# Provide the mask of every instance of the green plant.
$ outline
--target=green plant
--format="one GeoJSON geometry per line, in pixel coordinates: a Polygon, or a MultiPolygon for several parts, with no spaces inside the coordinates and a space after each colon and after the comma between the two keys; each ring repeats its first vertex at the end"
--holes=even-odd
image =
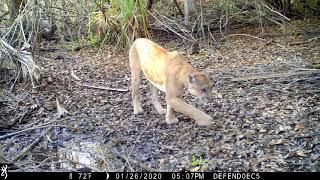
{"type": "Polygon", "coordinates": [[[193,154],[192,156],[191,163],[192,166],[200,166],[208,162],[208,160],[202,159],[202,157],[200,154],[199,158],[195,158],[197,157],[193,154]]]}
{"type": "Polygon", "coordinates": [[[260,0],[254,0],[250,3],[252,3],[253,7],[255,7],[255,11],[252,11],[259,17],[265,17],[267,15],[266,8],[262,6],[264,5],[261,3],[264,3],[260,0]]]}
{"type": "Polygon", "coordinates": [[[292,9],[297,12],[302,14],[306,13],[309,10],[319,11],[320,5],[320,0],[310,0],[306,1],[302,0],[296,0],[292,2],[292,9]]]}
{"type": "Polygon", "coordinates": [[[100,40],[99,36],[91,34],[88,36],[88,42],[90,46],[94,47],[98,45],[99,45],[100,40]]]}
{"type": "Polygon", "coordinates": [[[229,14],[231,14],[237,11],[239,9],[237,9],[235,1],[231,0],[218,0],[217,5],[217,9],[224,11],[229,14]]]}
{"type": "Polygon", "coordinates": [[[148,25],[146,21],[146,0],[139,0],[135,1],[129,0],[111,0],[110,2],[110,6],[109,10],[112,12],[116,12],[117,20],[119,23],[117,24],[119,28],[119,32],[117,32],[118,41],[117,44],[121,47],[123,48],[131,44],[135,38],[135,37],[144,36],[148,36],[148,25]]]}
{"type": "Polygon", "coordinates": [[[320,62],[319,64],[315,64],[314,63],[313,68],[318,69],[320,69],[320,62]]]}
{"type": "Polygon", "coordinates": [[[88,28],[88,41],[94,40],[94,43],[98,42],[102,42],[102,44],[105,42],[109,43],[115,41],[117,46],[123,48],[127,47],[132,43],[135,38],[143,36],[146,37],[148,36],[148,24],[146,20],[147,11],[146,10],[146,0],[110,0],[107,8],[105,8],[105,1],[96,1],[96,5],[100,12],[93,12],[90,14],[87,26],[88,28]],[[93,39],[92,34],[95,34],[99,40],[93,39]]]}

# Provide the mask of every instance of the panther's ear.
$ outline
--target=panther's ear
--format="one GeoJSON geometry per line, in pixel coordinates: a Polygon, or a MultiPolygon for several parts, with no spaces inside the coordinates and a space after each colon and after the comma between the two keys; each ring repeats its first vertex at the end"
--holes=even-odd
{"type": "Polygon", "coordinates": [[[196,80],[196,76],[195,78],[194,74],[188,74],[188,83],[194,83],[196,80]]]}

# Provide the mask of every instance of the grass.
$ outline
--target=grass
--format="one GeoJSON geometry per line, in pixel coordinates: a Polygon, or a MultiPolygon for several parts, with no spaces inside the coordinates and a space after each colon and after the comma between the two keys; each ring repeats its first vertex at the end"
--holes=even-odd
{"type": "Polygon", "coordinates": [[[209,161],[205,159],[203,159],[201,155],[197,158],[195,155],[192,155],[191,164],[193,166],[199,166],[203,165],[209,161]]]}
{"type": "Polygon", "coordinates": [[[89,17],[87,39],[89,44],[94,45],[99,42],[102,46],[105,43],[115,43],[118,48],[125,48],[129,46],[133,42],[135,38],[140,37],[148,37],[148,24],[146,20],[147,13],[146,10],[146,0],[139,0],[135,1],[129,0],[110,0],[109,7],[107,8],[100,8],[104,5],[97,3],[95,4],[101,12],[92,12],[89,17]]]}

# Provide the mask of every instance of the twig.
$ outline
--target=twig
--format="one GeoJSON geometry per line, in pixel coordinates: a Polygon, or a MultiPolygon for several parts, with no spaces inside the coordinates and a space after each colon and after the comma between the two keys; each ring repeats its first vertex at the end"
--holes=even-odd
{"type": "Polygon", "coordinates": [[[123,89],[113,88],[100,86],[96,86],[84,84],[82,84],[82,86],[90,88],[99,89],[113,91],[126,92],[129,90],[127,89],[123,89]]]}
{"type": "Polygon", "coordinates": [[[285,20],[289,21],[291,20],[279,12],[272,9],[266,5],[267,4],[262,3],[264,7],[265,7],[272,12],[273,12],[284,18],[285,20]]]}
{"type": "Polygon", "coordinates": [[[112,150],[112,151],[114,154],[122,159],[127,162],[131,162],[130,163],[140,167],[143,170],[149,172],[156,172],[159,171],[155,169],[145,165],[145,164],[142,163],[128,158],[122,154],[120,153],[115,149],[112,150]]]}
{"type": "Polygon", "coordinates": [[[17,81],[20,77],[21,69],[19,69],[19,71],[11,87],[9,91],[11,93],[12,92],[17,81]]]}
{"type": "Polygon", "coordinates": [[[71,73],[70,71],[72,77],[77,80],[80,81],[81,79],[77,76],[75,74],[73,70],[74,69],[71,69],[71,73]]]}
{"type": "Polygon", "coordinates": [[[17,61],[13,60],[13,62],[19,62],[21,67],[20,67],[22,71],[23,77],[26,78],[27,74],[28,73],[32,83],[33,87],[35,87],[35,82],[39,82],[38,81],[40,77],[40,70],[39,66],[36,65],[30,52],[24,51],[20,51],[14,48],[2,39],[0,37],[0,45],[4,48],[6,49],[7,54],[11,55],[9,56],[13,55],[16,60],[17,61]]]}
{"type": "MultiPolygon", "coordinates": [[[[180,37],[186,40],[190,41],[191,40],[186,37],[182,35],[168,25],[164,23],[160,20],[157,18],[156,17],[152,12],[151,14],[159,23],[165,27],[170,31],[174,33],[180,37]]],[[[190,36],[190,34],[187,32],[182,29],[184,28],[181,28],[178,24],[173,21],[174,20],[168,19],[171,21],[177,25],[179,27],[181,32],[187,33],[188,37],[189,36],[191,37],[190,38],[194,39],[194,37],[193,36],[190,36]]],[[[155,12],[159,15],[163,17],[164,18],[169,19],[166,17],[155,11],[153,12],[155,12]]]]}
{"type": "Polygon", "coordinates": [[[45,132],[38,138],[34,141],[28,146],[23,149],[17,156],[12,159],[12,162],[16,161],[20,159],[25,156],[26,153],[32,149],[41,141],[44,136],[45,135],[54,128],[52,127],[48,127],[50,128],[47,128],[45,132]]]}
{"type": "MultiPolygon", "coordinates": [[[[144,129],[143,128],[143,132],[142,130],[141,132],[134,143],[129,153],[128,154],[128,159],[130,159],[131,154],[133,150],[134,149],[136,144],[140,139],[142,135],[146,130],[149,126],[150,122],[148,122],[144,129]]],[[[125,162],[128,163],[128,162],[129,161],[125,162]]]]}
{"type": "Polygon", "coordinates": [[[29,112],[33,111],[33,109],[31,110],[27,109],[29,110],[27,110],[23,113],[21,117],[18,117],[13,120],[8,124],[8,128],[10,128],[14,126],[18,121],[21,122],[22,122],[25,117],[26,117],[29,112]]]}
{"type": "Polygon", "coordinates": [[[6,19],[4,17],[9,14],[9,11],[4,12],[1,16],[0,14],[0,20],[6,19]]]}
{"type": "Polygon", "coordinates": [[[295,121],[299,121],[309,116],[320,112],[320,109],[316,109],[316,110],[311,111],[302,115],[302,116],[295,120],[295,121]]]}
{"type": "Polygon", "coordinates": [[[56,48],[50,47],[48,48],[39,48],[39,51],[47,51],[51,52],[55,51],[60,50],[60,48],[56,48]]]}
{"type": "Polygon", "coordinates": [[[320,90],[316,90],[314,91],[300,92],[296,93],[299,94],[311,94],[320,93],[320,90]]]}
{"type": "MultiPolygon", "coordinates": [[[[73,121],[78,119],[75,118],[84,118],[88,119],[92,117],[88,116],[75,116],[71,117],[72,116],[68,117],[64,117],[63,119],[60,119],[50,120],[50,122],[44,123],[40,125],[37,126],[43,126],[48,125],[54,123],[60,122],[68,120],[69,121],[73,121]]],[[[40,121],[38,121],[31,123],[27,124],[27,127],[32,127],[37,123],[40,121]]]]}
{"type": "Polygon", "coordinates": [[[177,1],[178,0],[174,0],[174,2],[180,13],[183,18],[184,16],[184,15],[177,1]]]}
{"type": "Polygon", "coordinates": [[[206,39],[205,35],[204,26],[204,18],[203,13],[202,4],[201,0],[200,1],[200,12],[201,16],[200,27],[202,33],[202,37],[205,39],[206,39]]]}
{"type": "Polygon", "coordinates": [[[236,36],[244,36],[254,38],[262,41],[266,41],[266,40],[252,35],[246,34],[230,34],[232,35],[228,35],[223,38],[226,38],[236,36]]]}
{"type": "Polygon", "coordinates": [[[320,36],[318,36],[313,38],[306,40],[308,41],[299,42],[289,43],[289,45],[297,45],[306,44],[311,42],[320,38],[320,36]]]}
{"type": "Polygon", "coordinates": [[[316,132],[312,133],[309,133],[311,134],[298,136],[293,137],[293,139],[309,138],[312,138],[314,136],[319,136],[320,134],[320,132],[316,132]]]}
{"type": "Polygon", "coordinates": [[[3,157],[0,157],[0,164],[9,164],[10,162],[10,161],[3,157]]]}
{"type": "MultiPolygon", "coordinates": [[[[311,77],[309,78],[305,78],[297,79],[292,82],[291,82],[286,85],[287,87],[284,89],[288,89],[290,85],[294,84],[295,83],[303,81],[307,81],[314,80],[312,81],[319,79],[320,79],[320,77],[311,77]]],[[[282,81],[277,81],[280,82],[284,82],[288,80],[280,80],[282,81]]]]}
{"type": "Polygon", "coordinates": [[[25,117],[27,117],[31,113],[37,108],[38,108],[37,104],[36,106],[32,106],[23,113],[21,117],[18,117],[8,124],[8,128],[10,128],[14,126],[17,122],[21,123],[25,117]]]}
{"type": "MultiPolygon", "coordinates": [[[[58,161],[53,161],[46,163],[43,162],[50,160],[51,159],[59,159],[56,157],[51,157],[49,158],[48,158],[43,161],[38,165],[36,166],[28,167],[28,170],[32,169],[34,169],[30,171],[37,171],[41,170],[41,171],[43,170],[39,167],[44,166],[51,167],[55,164],[64,164],[69,162],[68,160],[58,161]]],[[[77,171],[73,169],[72,169],[69,171],[77,171]]],[[[12,172],[11,170],[10,172],[12,172]]]]}
{"type": "MultiPolygon", "coordinates": [[[[53,159],[57,159],[57,157],[55,156],[52,156],[48,157],[42,161],[37,165],[33,167],[29,167],[27,168],[31,169],[29,168],[36,169],[40,167],[45,165],[44,163],[49,160],[53,159]]],[[[50,165],[58,162],[52,162],[50,163],[45,164],[47,165],[50,164],[50,165]]],[[[69,161],[64,161],[67,162],[69,161]]]]}
{"type": "Polygon", "coordinates": [[[120,155],[118,156],[122,155],[122,159],[126,162],[125,163],[123,166],[121,171],[124,171],[127,164],[128,164],[128,168],[133,172],[134,171],[131,165],[133,163],[129,161],[130,153],[129,153],[127,157],[124,153],[122,154],[120,154],[120,151],[118,155],[120,155]]]}
{"type": "Polygon", "coordinates": [[[320,70],[311,70],[307,71],[302,71],[294,72],[278,73],[268,74],[259,76],[255,76],[243,77],[235,78],[231,79],[232,82],[247,81],[252,80],[263,79],[267,79],[283,77],[287,77],[301,75],[306,75],[319,74],[320,72],[320,70]]]}
{"type": "Polygon", "coordinates": [[[86,168],[91,169],[96,172],[104,172],[104,170],[98,168],[93,166],[90,166],[86,164],[73,160],[69,159],[65,159],[72,163],[81,165],[82,166],[86,168]]]}
{"type": "Polygon", "coordinates": [[[11,133],[1,136],[0,135],[0,140],[3,139],[16,135],[26,132],[41,128],[54,127],[67,127],[64,125],[49,125],[45,126],[39,126],[26,129],[19,131],[18,131],[11,133]]]}
{"type": "Polygon", "coordinates": [[[65,109],[65,108],[61,106],[57,98],[56,99],[57,112],[56,115],[57,113],[57,118],[59,118],[59,119],[68,114],[70,113],[65,109]]]}

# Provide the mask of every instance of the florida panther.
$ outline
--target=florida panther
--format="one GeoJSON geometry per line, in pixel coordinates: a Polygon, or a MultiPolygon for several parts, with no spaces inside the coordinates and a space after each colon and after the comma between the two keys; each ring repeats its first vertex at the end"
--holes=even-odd
{"type": "Polygon", "coordinates": [[[175,112],[180,112],[194,119],[199,126],[207,126],[212,124],[212,118],[204,112],[185,102],[181,98],[186,88],[189,93],[199,98],[202,101],[206,101],[211,91],[208,77],[205,73],[198,70],[185,61],[184,57],[176,51],[170,52],[150,40],[143,38],[139,38],[133,43],[129,51],[129,57],[131,73],[131,89],[134,114],[138,114],[143,111],[140,100],[141,94],[140,90],[141,76],[142,72],[151,84],[152,100],[154,106],[158,113],[162,114],[166,114],[166,124],[178,123],[178,120],[175,115],[175,112]],[[167,109],[165,110],[159,102],[158,97],[158,89],[166,93],[165,99],[167,104],[167,109]]]}

